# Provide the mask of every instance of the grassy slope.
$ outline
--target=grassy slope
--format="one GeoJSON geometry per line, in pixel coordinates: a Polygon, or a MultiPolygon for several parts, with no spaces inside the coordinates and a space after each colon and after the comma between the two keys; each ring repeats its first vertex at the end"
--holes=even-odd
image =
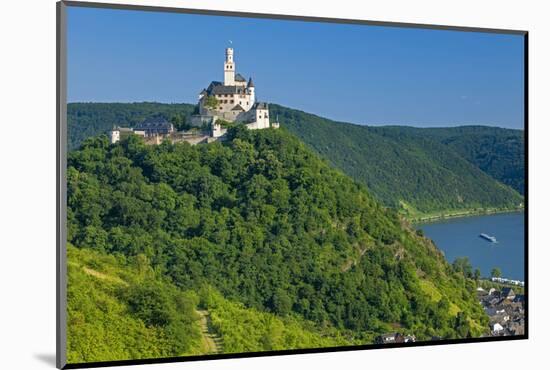
{"type": "MultiPolygon", "coordinates": [[[[200,327],[199,315],[192,315],[194,333],[189,347],[185,352],[177,353],[170,352],[169,335],[160,328],[149,326],[133,314],[124,298],[124,291],[133,284],[139,283],[146,279],[152,279],[167,287],[173,288],[169,282],[164,281],[145,266],[139,266],[121,256],[117,257],[101,253],[88,249],[80,249],[68,245],[68,333],[67,355],[69,363],[75,363],[207,354],[210,353],[206,337],[199,337],[200,327]]],[[[195,298],[196,308],[207,309],[211,316],[215,336],[222,338],[224,352],[237,352],[300,348],[312,348],[351,344],[337,332],[321,333],[305,321],[293,317],[283,318],[267,313],[245,308],[241,303],[226,300],[212,287],[205,287],[197,292],[186,291],[181,293],[195,298]]]]}
{"type": "Polygon", "coordinates": [[[112,256],[102,255],[89,250],[78,249],[68,245],[68,291],[67,358],[69,363],[76,363],[101,361],[166,357],[171,355],[165,334],[160,328],[147,326],[143,321],[131,314],[128,305],[121,297],[122,292],[127,289],[129,285],[142,279],[136,270],[118,261],[112,256]]]}

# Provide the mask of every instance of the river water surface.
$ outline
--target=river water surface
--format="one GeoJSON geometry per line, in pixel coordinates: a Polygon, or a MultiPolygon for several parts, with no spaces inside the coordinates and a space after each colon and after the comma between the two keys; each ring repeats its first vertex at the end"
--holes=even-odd
{"type": "Polygon", "coordinates": [[[447,260],[451,263],[458,257],[467,256],[474,268],[480,268],[483,277],[489,277],[492,268],[497,267],[501,269],[503,277],[524,281],[524,212],[519,213],[512,213],[458,218],[422,224],[414,225],[418,229],[422,229],[427,237],[431,238],[445,254],[447,260]],[[496,237],[498,243],[492,243],[478,236],[481,232],[496,237]]]}

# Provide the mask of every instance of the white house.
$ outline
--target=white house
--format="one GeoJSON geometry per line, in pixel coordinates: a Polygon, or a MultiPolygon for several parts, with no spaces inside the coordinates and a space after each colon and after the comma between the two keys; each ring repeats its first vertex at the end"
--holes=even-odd
{"type": "Polygon", "coordinates": [[[497,323],[494,323],[492,327],[492,331],[495,333],[499,333],[503,331],[504,329],[501,324],[497,323]]]}
{"type": "Polygon", "coordinates": [[[110,133],[110,142],[113,144],[119,141],[123,138],[131,134],[133,134],[133,130],[132,128],[120,127],[117,126],[112,129],[110,133]]]}

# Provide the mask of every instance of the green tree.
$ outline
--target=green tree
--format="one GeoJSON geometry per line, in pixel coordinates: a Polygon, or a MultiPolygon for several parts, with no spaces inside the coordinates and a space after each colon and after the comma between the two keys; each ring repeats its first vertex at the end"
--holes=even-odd
{"type": "Polygon", "coordinates": [[[455,320],[455,329],[459,337],[464,338],[469,337],[470,335],[470,327],[468,323],[467,318],[463,312],[459,312],[455,320]]]}
{"type": "Polygon", "coordinates": [[[468,257],[457,257],[453,263],[453,268],[455,272],[459,272],[463,274],[464,276],[468,278],[473,278],[472,267],[468,257]]]}
{"type": "Polygon", "coordinates": [[[272,299],[273,310],[278,314],[283,316],[288,314],[292,307],[292,302],[290,298],[286,292],[282,289],[278,289],[273,296],[272,299]]]}
{"type": "Polygon", "coordinates": [[[188,128],[188,127],[186,123],[186,116],[181,113],[176,113],[170,118],[170,122],[174,125],[174,128],[178,131],[180,131],[188,128]]]}
{"type": "Polygon", "coordinates": [[[500,278],[502,275],[501,269],[497,267],[496,267],[491,270],[491,276],[495,278],[500,278]]]}
{"type": "Polygon", "coordinates": [[[208,108],[216,109],[217,108],[219,104],[218,100],[215,96],[211,95],[210,95],[205,98],[204,106],[208,108]]]}
{"type": "Polygon", "coordinates": [[[481,272],[479,268],[476,268],[474,272],[474,278],[476,281],[480,281],[479,280],[481,276],[481,272]]]}
{"type": "Polygon", "coordinates": [[[147,281],[140,284],[137,284],[131,287],[128,292],[128,303],[134,315],[144,321],[147,325],[160,326],[167,326],[173,319],[174,314],[171,310],[168,294],[157,282],[147,281]]]}

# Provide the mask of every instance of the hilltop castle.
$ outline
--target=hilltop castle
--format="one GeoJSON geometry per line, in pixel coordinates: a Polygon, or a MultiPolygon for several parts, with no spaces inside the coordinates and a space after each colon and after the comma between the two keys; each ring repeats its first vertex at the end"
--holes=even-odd
{"type": "Polygon", "coordinates": [[[236,65],[234,59],[234,50],[228,47],[225,52],[224,73],[224,82],[212,81],[207,88],[202,90],[199,95],[199,114],[192,116],[192,124],[197,125],[210,124],[212,127],[212,137],[219,137],[224,135],[227,129],[218,121],[237,122],[242,122],[250,129],[263,129],[271,127],[279,127],[278,121],[270,124],[268,104],[256,101],[255,86],[251,78],[247,81],[242,75],[236,72],[236,65]]]}
{"type": "Polygon", "coordinates": [[[200,92],[196,114],[192,115],[189,124],[193,128],[190,130],[177,132],[172,124],[162,117],[150,118],[133,128],[121,127],[114,127],[110,134],[112,144],[118,142],[122,137],[132,134],[143,136],[148,144],[159,144],[165,138],[170,138],[173,142],[186,141],[194,144],[215,141],[226,136],[228,124],[234,122],[245,124],[247,128],[254,129],[279,128],[279,122],[270,122],[268,104],[256,100],[255,86],[251,78],[247,81],[241,74],[237,73],[234,58],[234,49],[226,48],[225,55],[223,83],[218,81],[212,81],[207,88],[200,92]]]}

